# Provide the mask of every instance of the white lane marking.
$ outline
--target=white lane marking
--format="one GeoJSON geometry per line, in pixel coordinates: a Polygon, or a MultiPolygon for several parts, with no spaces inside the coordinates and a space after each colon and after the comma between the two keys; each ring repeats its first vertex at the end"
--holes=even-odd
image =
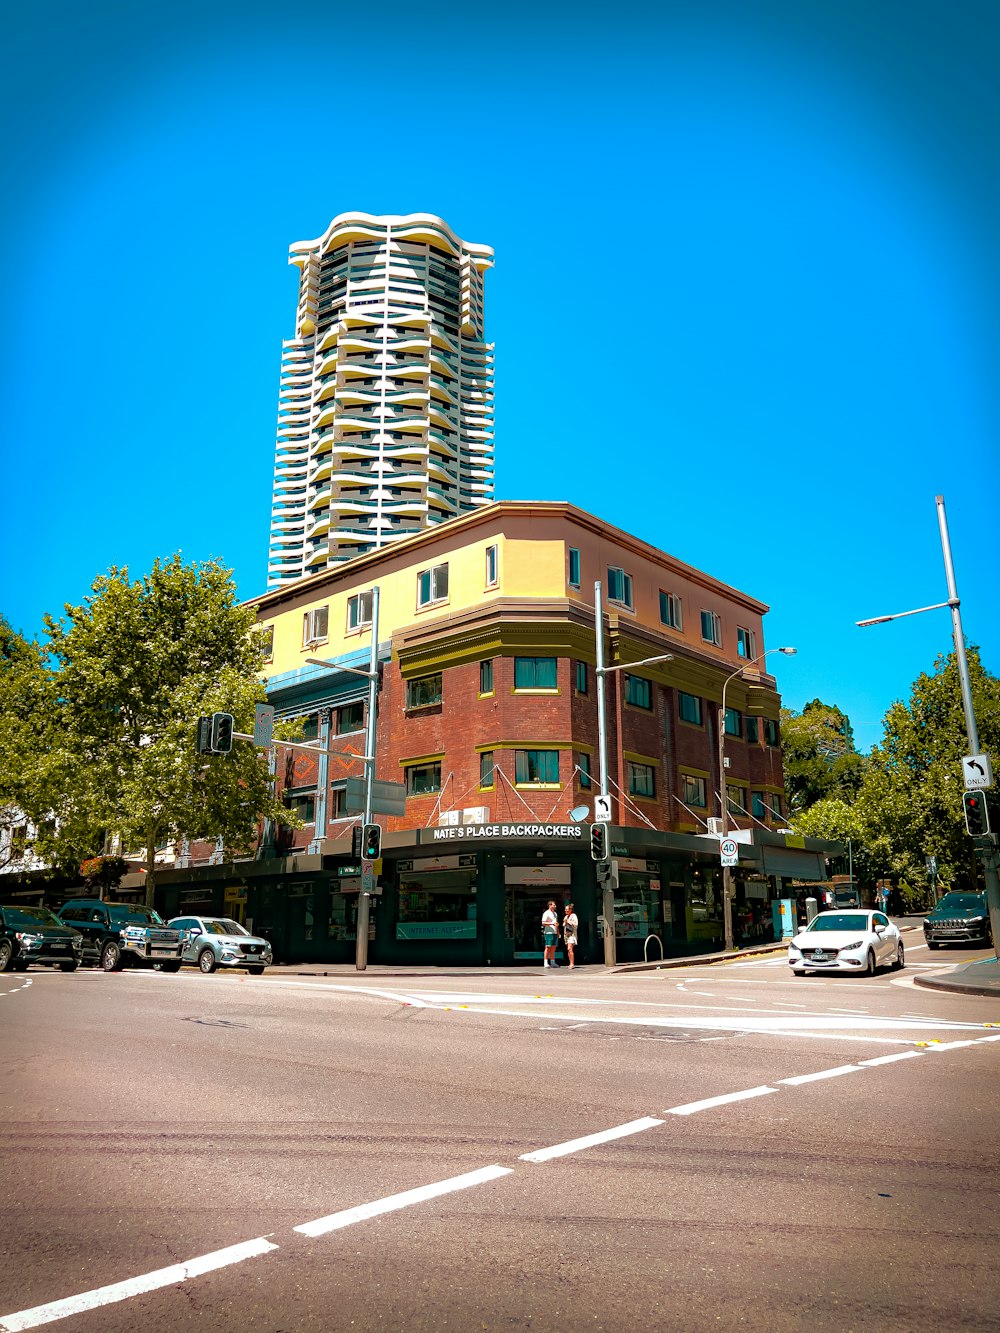
{"type": "Polygon", "coordinates": [[[918,1058],[924,1053],[920,1050],[907,1050],[882,1056],[870,1058],[858,1061],[859,1066],[878,1066],[913,1058],[918,1058]]]}
{"type": "Polygon", "coordinates": [[[927,1048],[930,1051],[946,1051],[971,1046],[977,1043],[974,1038],[973,1040],[961,1040],[949,1042],[936,1042],[927,1048]]]}
{"type": "Polygon", "coordinates": [[[666,1109],[665,1114],[682,1115],[689,1115],[711,1108],[754,1098],[779,1091],[771,1086],[759,1086],[753,1088],[685,1104],[666,1109]]]}
{"type": "Polygon", "coordinates": [[[513,1169],[494,1165],[428,1185],[419,1187],[363,1205],[349,1209],[294,1227],[294,1231],[312,1237],[316,1237],[389,1212],[395,1211],[450,1193],[473,1187],[513,1173],[513,1169]]]}
{"type": "Polygon", "coordinates": [[[789,1086],[797,1086],[860,1071],[861,1066],[856,1064],[849,1064],[810,1074],[795,1076],[777,1081],[782,1084],[789,1086]]]}
{"type": "Polygon", "coordinates": [[[529,1153],[521,1155],[519,1160],[538,1163],[569,1155],[600,1144],[633,1135],[665,1123],[662,1119],[644,1117],[629,1123],[529,1153]]]}
{"type": "Polygon", "coordinates": [[[186,1280],[279,1249],[277,1245],[264,1238],[257,1238],[204,1255],[191,1260],[71,1297],[0,1317],[0,1330],[4,1333],[16,1333],[106,1305],[119,1302],[163,1287],[176,1285],[186,1280]]]}

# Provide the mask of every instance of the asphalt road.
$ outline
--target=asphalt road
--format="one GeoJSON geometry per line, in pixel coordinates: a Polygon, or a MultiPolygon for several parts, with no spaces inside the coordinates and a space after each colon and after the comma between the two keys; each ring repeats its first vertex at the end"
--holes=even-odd
{"type": "Polygon", "coordinates": [[[911,933],[903,975],[792,979],[782,957],[617,977],[595,970],[401,978],[221,975],[34,971],[0,976],[0,1236],[0,1333],[55,1322],[71,1333],[174,1330],[429,1330],[998,1329],[1000,1008],[993,1000],[913,988],[913,972],[981,956],[982,949],[929,954],[911,933]]]}

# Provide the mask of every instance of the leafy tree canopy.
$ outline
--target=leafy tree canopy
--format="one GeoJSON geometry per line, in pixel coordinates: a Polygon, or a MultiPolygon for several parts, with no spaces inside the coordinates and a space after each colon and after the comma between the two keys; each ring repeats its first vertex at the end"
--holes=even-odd
{"type": "Polygon", "coordinates": [[[783,708],[781,730],[787,806],[792,817],[823,799],[849,800],[857,791],[864,776],[865,760],[855,749],[852,726],[846,714],[836,706],[814,699],[805,705],[801,713],[783,708]]]}

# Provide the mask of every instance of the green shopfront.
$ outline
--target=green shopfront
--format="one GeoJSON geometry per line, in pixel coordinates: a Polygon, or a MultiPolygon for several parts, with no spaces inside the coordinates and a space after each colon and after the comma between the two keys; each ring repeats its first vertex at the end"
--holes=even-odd
{"type": "MultiPolygon", "coordinates": [[[[542,954],[541,916],[550,900],[555,900],[560,917],[566,903],[573,902],[580,922],[577,963],[604,963],[600,888],[590,851],[588,824],[497,823],[420,829],[384,835],[377,893],[371,898],[368,961],[373,964],[415,966],[540,965],[542,954]]],[[[349,837],[325,840],[322,853],[158,872],[157,907],[167,917],[193,911],[237,916],[250,929],[271,939],[278,962],[354,963],[361,866],[351,860],[349,837]]],[[[616,876],[615,899],[616,956],[621,963],[704,952],[723,945],[722,876],[717,841],[635,828],[611,828],[611,849],[616,876]]],[[[763,871],[763,849],[751,844],[741,848],[733,908],[738,940],[750,931],[755,915],[763,922],[770,899],[780,895],[781,879],[763,871]]],[[[819,878],[824,845],[809,841],[812,847],[780,852],[783,873],[819,878]]]]}

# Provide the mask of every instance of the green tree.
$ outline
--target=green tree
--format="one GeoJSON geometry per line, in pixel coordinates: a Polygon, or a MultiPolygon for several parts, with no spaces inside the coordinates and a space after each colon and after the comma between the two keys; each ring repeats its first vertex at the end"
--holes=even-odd
{"type": "Polygon", "coordinates": [[[259,817],[290,823],[289,812],[273,799],[265,758],[248,743],[236,743],[229,758],[199,756],[196,747],[196,718],[216,710],[233,713],[237,731],[252,731],[255,704],[266,699],[262,680],[263,640],[252,610],[236,603],[231,573],[216,561],[184,566],[177,555],[156,563],[148,576],[131,581],[127,569],[114,568],[94,582],[91,594],[81,606],[66,605],[63,619],[46,618],[51,654],[56,664],[58,743],[54,762],[63,770],[65,796],[57,808],[59,820],[53,839],[63,860],[88,855],[101,833],[117,835],[121,851],[144,849],[147,873],[146,902],[153,904],[156,847],[179,838],[223,838],[226,850],[240,855],[252,849],[259,817]]]}
{"type": "Polygon", "coordinates": [[[850,800],[860,787],[864,776],[865,760],[855,749],[853,731],[848,717],[840,708],[815,699],[806,704],[800,714],[783,708],[781,726],[783,763],[787,804],[791,817],[806,810],[817,802],[830,798],[850,800]]]}
{"type": "MultiPolygon", "coordinates": [[[[932,853],[937,859],[939,881],[944,887],[971,888],[978,883],[978,870],[962,812],[961,762],[968,745],[955,653],[939,657],[932,672],[921,674],[912,686],[909,703],[894,702],[883,719],[883,738],[866,761],[863,779],[853,798],[827,797],[798,812],[793,821],[797,831],[823,837],[850,838],[862,883],[888,876],[921,898],[930,884],[925,858],[932,853]]],[[[1000,743],[1000,681],[983,668],[977,649],[969,648],[968,656],[971,687],[981,747],[995,754],[1000,743]]]]}
{"type": "MultiPolygon", "coordinates": [[[[54,697],[51,674],[46,665],[44,652],[37,644],[14,631],[7,621],[0,616],[0,826],[4,831],[5,860],[10,858],[13,847],[12,831],[27,826],[41,831],[51,813],[57,789],[51,751],[54,734],[54,697]]],[[[35,850],[36,835],[25,840],[17,849],[29,854],[35,850]]]]}

